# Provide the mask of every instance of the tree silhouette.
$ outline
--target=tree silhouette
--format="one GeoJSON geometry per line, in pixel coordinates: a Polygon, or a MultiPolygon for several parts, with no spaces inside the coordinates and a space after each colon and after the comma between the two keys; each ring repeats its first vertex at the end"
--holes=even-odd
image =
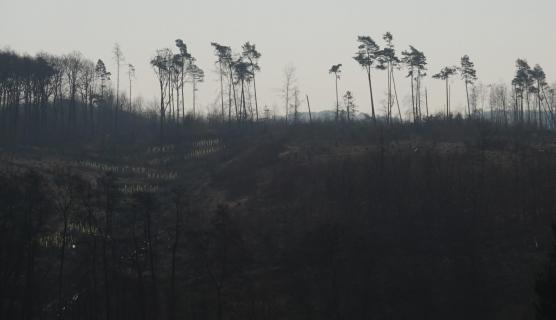
{"type": "Polygon", "coordinates": [[[432,76],[436,79],[444,80],[446,84],[446,117],[447,119],[450,115],[450,98],[449,81],[450,77],[451,77],[457,73],[457,68],[455,67],[444,67],[440,72],[432,76]]]}
{"type": "MultiPolygon", "coordinates": [[[[179,73],[179,82],[178,86],[181,90],[181,114],[185,119],[185,103],[184,88],[186,72],[186,64],[190,63],[192,58],[191,54],[187,51],[187,47],[185,43],[180,38],[175,41],[180,52],[177,56],[175,63],[178,67],[179,73]]],[[[179,109],[179,102],[178,107],[179,109]]],[[[179,91],[178,94],[179,97],[179,91]]]]}
{"type": "Polygon", "coordinates": [[[256,72],[260,71],[260,66],[258,65],[258,61],[261,56],[260,52],[257,51],[255,44],[251,44],[247,41],[242,47],[243,50],[242,55],[245,59],[246,58],[250,65],[250,71],[252,75],[254,94],[255,105],[256,117],[257,122],[259,118],[258,109],[258,104],[256,84],[255,75],[256,72]]]}
{"type": "Polygon", "coordinates": [[[234,74],[235,78],[235,83],[241,85],[241,102],[240,119],[245,120],[247,119],[246,101],[245,92],[245,82],[251,81],[252,77],[251,67],[250,63],[245,61],[240,57],[233,63],[234,74]]]}
{"type": "Polygon", "coordinates": [[[354,102],[355,100],[351,92],[352,91],[346,91],[346,92],[343,97],[344,99],[344,103],[346,108],[347,118],[348,121],[352,120],[352,119],[357,111],[357,107],[354,102]]]}
{"type": "Polygon", "coordinates": [[[283,87],[281,91],[284,98],[285,108],[285,116],[286,124],[288,121],[290,104],[291,94],[295,85],[296,80],[295,71],[296,70],[294,66],[290,64],[285,67],[283,71],[284,77],[283,87]]]}
{"type": "Polygon", "coordinates": [[[113,57],[116,64],[117,79],[116,80],[116,92],[115,125],[115,126],[117,130],[118,122],[118,118],[121,107],[119,103],[119,97],[120,93],[119,89],[120,81],[120,65],[124,62],[124,58],[123,53],[119,44],[120,43],[116,43],[114,44],[113,53],[113,57]]]}
{"type": "Polygon", "coordinates": [[[368,36],[358,36],[357,40],[360,44],[354,58],[364,69],[366,71],[368,80],[370,94],[371,104],[371,109],[373,122],[376,124],[376,118],[374,102],[372,85],[371,70],[377,61],[380,55],[380,48],[372,38],[368,36]]]}
{"type": "Polygon", "coordinates": [[[418,121],[422,118],[421,105],[420,106],[421,100],[420,88],[421,86],[421,78],[426,76],[426,67],[427,63],[424,53],[418,50],[411,45],[409,51],[402,51],[402,61],[408,69],[408,76],[411,80],[412,109],[413,112],[414,122],[418,121]]]}
{"type": "Polygon", "coordinates": [[[333,65],[329,70],[329,74],[334,74],[335,84],[336,104],[336,109],[335,120],[338,121],[339,119],[339,105],[338,86],[338,81],[340,78],[342,64],[336,64],[338,65],[333,65]]]}
{"type": "Polygon", "coordinates": [[[530,123],[530,106],[529,99],[531,88],[533,84],[533,81],[531,77],[531,69],[529,65],[526,60],[521,59],[517,59],[516,64],[516,74],[512,82],[514,89],[519,97],[520,104],[519,108],[520,114],[520,118],[522,122],[525,120],[524,114],[525,110],[524,105],[524,99],[526,100],[527,108],[527,119],[530,123]]]}
{"type": "MultiPolygon", "coordinates": [[[[219,69],[221,90],[220,94],[221,96],[222,119],[226,118],[225,117],[224,106],[224,91],[223,78],[225,74],[225,68],[230,64],[231,60],[231,48],[229,47],[223,46],[217,43],[213,42],[211,44],[214,48],[217,59],[216,63],[219,65],[219,69]]],[[[228,119],[230,122],[231,118],[231,89],[230,91],[229,102],[228,119]]],[[[230,85],[231,88],[231,82],[230,85]]]]}
{"type": "Polygon", "coordinates": [[[465,83],[466,92],[466,96],[468,111],[468,116],[472,116],[472,112],[470,102],[469,91],[468,86],[473,85],[477,78],[476,71],[474,67],[474,63],[470,59],[468,55],[464,55],[461,59],[461,64],[459,70],[461,76],[465,83]]]}
{"type": "Polygon", "coordinates": [[[543,127],[542,106],[542,98],[541,94],[543,90],[546,85],[546,75],[544,71],[541,66],[537,64],[530,72],[530,77],[534,84],[531,88],[531,91],[537,96],[538,118],[538,126],[542,128],[543,127]]]}
{"type": "Polygon", "coordinates": [[[104,93],[106,86],[106,81],[110,80],[111,73],[107,71],[106,67],[104,63],[100,58],[97,62],[95,70],[97,78],[101,81],[101,89],[100,100],[104,102],[104,93]]]}
{"type": "Polygon", "coordinates": [[[192,58],[187,68],[187,73],[189,76],[190,81],[192,84],[193,111],[193,115],[194,119],[196,115],[196,99],[197,83],[202,82],[204,82],[204,71],[195,64],[195,60],[196,59],[192,58]]]}
{"type": "Polygon", "coordinates": [[[64,63],[64,71],[68,86],[68,90],[70,101],[70,106],[68,114],[68,122],[72,127],[76,127],[77,99],[77,93],[80,75],[81,75],[83,63],[84,60],[80,52],[73,52],[63,57],[64,63]]]}
{"type": "Polygon", "coordinates": [[[168,87],[169,75],[169,69],[168,65],[169,61],[169,53],[170,53],[168,49],[164,49],[162,50],[158,50],[154,58],[150,62],[152,66],[156,76],[159,83],[160,91],[160,103],[159,107],[160,127],[160,138],[163,139],[164,135],[164,125],[166,113],[165,96],[166,88],[168,87]]]}
{"type": "Polygon", "coordinates": [[[129,112],[133,111],[132,110],[132,80],[135,79],[135,68],[132,64],[128,64],[128,70],[129,88],[129,112]]]}
{"type": "MultiPolygon", "coordinates": [[[[383,39],[386,43],[386,45],[379,53],[379,64],[377,67],[380,69],[387,70],[388,83],[387,88],[387,113],[386,118],[388,123],[390,123],[392,116],[392,110],[394,103],[392,92],[395,85],[394,74],[394,67],[398,66],[400,62],[399,58],[396,56],[394,47],[393,42],[393,35],[389,32],[383,35],[383,39]]],[[[401,111],[397,97],[397,92],[395,92],[395,96],[400,120],[402,122],[401,111]]]]}

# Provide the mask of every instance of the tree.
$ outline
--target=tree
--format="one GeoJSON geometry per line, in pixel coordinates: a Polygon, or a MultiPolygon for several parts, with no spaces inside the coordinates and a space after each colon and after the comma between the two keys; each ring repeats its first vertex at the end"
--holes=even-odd
{"type": "MultiPolygon", "coordinates": [[[[220,82],[221,86],[221,90],[220,95],[221,95],[222,111],[222,119],[226,118],[225,117],[224,104],[224,91],[223,78],[225,74],[225,69],[230,67],[228,66],[231,62],[231,47],[223,46],[217,43],[213,42],[212,41],[211,46],[213,46],[215,50],[215,55],[218,57],[216,62],[219,66],[220,82]]],[[[231,89],[230,91],[229,98],[229,102],[228,119],[230,122],[231,118],[231,89]]],[[[231,87],[231,81],[230,83],[230,89],[231,87]]]]}
{"type": "Polygon", "coordinates": [[[261,70],[259,64],[258,66],[258,61],[261,56],[260,52],[257,51],[255,44],[251,44],[247,41],[242,47],[243,51],[242,54],[244,58],[246,58],[250,65],[250,71],[252,75],[254,94],[255,105],[256,117],[257,122],[259,118],[258,111],[258,103],[256,86],[255,73],[261,70]]]}
{"type": "Polygon", "coordinates": [[[531,91],[537,95],[538,117],[538,126],[543,128],[542,111],[542,106],[541,104],[542,100],[541,93],[546,85],[546,75],[544,71],[541,66],[537,64],[530,72],[530,77],[534,84],[531,88],[531,91]]]}
{"type": "Polygon", "coordinates": [[[473,85],[476,80],[477,80],[476,71],[474,67],[474,63],[470,59],[468,55],[464,55],[461,59],[461,65],[459,69],[460,74],[465,83],[466,92],[466,96],[468,109],[468,116],[471,116],[472,113],[471,108],[468,85],[473,85]]]}
{"type": "Polygon", "coordinates": [[[299,97],[300,91],[298,87],[296,85],[293,89],[293,103],[291,107],[293,110],[293,121],[295,125],[298,122],[299,118],[299,111],[300,101],[299,97]]]}
{"type": "Polygon", "coordinates": [[[395,89],[395,83],[393,69],[399,65],[400,61],[396,55],[393,43],[393,38],[392,33],[388,32],[382,37],[386,44],[385,48],[380,51],[379,56],[379,62],[378,69],[386,69],[388,74],[387,99],[387,122],[390,122],[392,117],[392,111],[394,100],[392,94],[392,90],[393,86],[396,99],[400,121],[402,122],[401,111],[397,97],[397,93],[395,89]]]}
{"type": "Polygon", "coordinates": [[[115,43],[114,45],[113,52],[113,57],[116,64],[117,79],[116,82],[116,96],[115,117],[115,126],[117,130],[118,122],[118,115],[120,107],[119,102],[119,96],[120,90],[119,92],[120,76],[120,66],[122,62],[123,64],[124,58],[124,57],[120,47],[119,43],[115,43]]]}
{"type": "Polygon", "coordinates": [[[174,54],[171,61],[170,66],[170,92],[172,93],[170,96],[171,116],[175,119],[177,123],[179,123],[180,117],[180,87],[182,90],[184,84],[181,75],[185,72],[183,71],[185,62],[181,54],[174,54]],[[175,88],[175,104],[174,102],[173,93],[175,88]]]}
{"type": "Polygon", "coordinates": [[[83,62],[82,70],[78,87],[80,88],[81,94],[81,98],[83,105],[84,110],[83,113],[83,119],[86,124],[87,122],[87,116],[89,116],[89,123],[93,132],[94,128],[94,124],[93,103],[94,98],[95,72],[95,64],[91,61],[87,60],[83,62]],[[86,110],[89,109],[89,112],[86,110]]]}
{"type": "Polygon", "coordinates": [[[421,107],[421,96],[420,92],[421,84],[421,78],[426,76],[426,67],[427,63],[424,53],[418,50],[411,45],[409,51],[402,51],[402,61],[409,70],[407,75],[411,80],[412,109],[414,119],[414,123],[420,120],[422,116],[421,107]]]}
{"type": "Polygon", "coordinates": [[[283,85],[281,92],[284,98],[285,106],[285,119],[287,124],[289,113],[289,108],[290,104],[291,94],[295,85],[296,79],[295,72],[296,70],[294,66],[290,64],[285,67],[283,72],[284,76],[283,85]]]}
{"type": "Polygon", "coordinates": [[[348,121],[352,120],[352,119],[357,111],[357,107],[354,102],[354,98],[351,92],[352,91],[346,91],[346,92],[343,97],[344,99],[344,103],[346,108],[347,118],[348,121]]]}
{"type": "Polygon", "coordinates": [[[152,58],[150,62],[152,66],[156,76],[159,83],[160,91],[160,104],[159,108],[160,122],[160,136],[163,140],[164,132],[164,126],[166,111],[165,99],[165,95],[166,89],[168,85],[169,76],[168,59],[169,53],[169,49],[161,49],[163,50],[158,50],[154,58],[152,58]]]}
{"type": "Polygon", "coordinates": [[[132,64],[128,64],[128,70],[129,88],[129,112],[133,111],[132,110],[132,80],[135,79],[135,68],[132,64]]]}
{"type": "MultiPolygon", "coordinates": [[[[188,53],[186,44],[180,38],[175,41],[180,52],[177,56],[175,60],[179,68],[180,78],[179,88],[181,88],[181,92],[182,100],[181,98],[182,106],[181,104],[182,111],[182,115],[185,119],[185,105],[184,88],[186,68],[186,63],[190,62],[192,56],[188,53]]],[[[179,109],[179,102],[178,107],[179,109]]],[[[178,94],[179,97],[179,91],[178,94]]]]}
{"type": "Polygon", "coordinates": [[[450,77],[456,74],[457,72],[457,68],[455,67],[444,67],[440,72],[432,76],[436,79],[444,80],[446,84],[446,117],[448,118],[450,115],[450,100],[449,81],[450,77]]]}
{"type": "Polygon", "coordinates": [[[218,205],[215,213],[210,222],[210,226],[206,241],[204,241],[206,247],[202,254],[207,273],[215,288],[217,319],[220,320],[224,319],[223,313],[225,304],[224,302],[225,298],[224,291],[228,282],[241,272],[245,258],[245,250],[241,231],[237,222],[232,215],[228,206],[224,205],[218,205]]]}
{"type": "Polygon", "coordinates": [[[190,61],[190,63],[187,68],[187,74],[189,75],[192,85],[193,95],[192,93],[193,101],[193,116],[195,119],[196,111],[195,113],[196,107],[196,99],[197,83],[202,82],[204,82],[204,71],[195,64],[195,60],[193,57],[190,61]]]}
{"type": "Polygon", "coordinates": [[[340,79],[341,69],[342,64],[336,64],[338,65],[333,65],[329,70],[329,74],[334,74],[335,82],[336,103],[336,111],[335,120],[338,121],[339,117],[339,106],[338,87],[338,80],[340,79]]]}
{"type": "Polygon", "coordinates": [[[68,234],[68,228],[70,216],[74,208],[77,197],[77,187],[79,179],[77,176],[62,174],[56,176],[56,186],[58,190],[57,194],[58,196],[55,202],[56,204],[56,208],[62,215],[63,228],[61,232],[61,243],[59,257],[60,262],[58,276],[58,318],[63,320],[65,311],[64,300],[64,271],[66,256],[66,249],[68,234]]]}
{"type": "Polygon", "coordinates": [[[247,116],[245,92],[245,82],[252,80],[252,74],[250,68],[250,63],[246,62],[241,57],[235,61],[233,65],[235,78],[235,83],[241,85],[241,102],[240,119],[246,120],[247,116]]]}
{"type": "Polygon", "coordinates": [[[83,58],[80,52],[74,52],[63,57],[65,74],[67,81],[70,100],[70,108],[68,114],[68,121],[74,128],[76,125],[76,117],[77,101],[76,99],[80,75],[82,70],[83,62],[83,58]]]}
{"type": "Polygon", "coordinates": [[[111,73],[107,71],[106,67],[104,63],[100,58],[97,62],[95,70],[97,78],[101,81],[101,89],[100,100],[104,102],[104,91],[106,87],[106,81],[110,80],[111,73]]]}
{"type": "Polygon", "coordinates": [[[371,70],[377,61],[380,54],[380,48],[372,38],[368,36],[358,36],[357,40],[360,44],[354,58],[364,69],[366,71],[368,80],[371,101],[371,105],[372,117],[373,121],[376,125],[376,119],[374,102],[373,95],[371,74],[371,70]]]}
{"type": "Polygon", "coordinates": [[[516,93],[516,100],[519,101],[519,105],[518,109],[520,114],[520,119],[522,122],[525,120],[524,113],[524,98],[526,99],[527,107],[527,118],[530,123],[530,111],[529,96],[533,82],[531,78],[531,69],[529,65],[526,60],[522,59],[516,59],[516,74],[513,80],[512,79],[512,84],[516,93]]]}

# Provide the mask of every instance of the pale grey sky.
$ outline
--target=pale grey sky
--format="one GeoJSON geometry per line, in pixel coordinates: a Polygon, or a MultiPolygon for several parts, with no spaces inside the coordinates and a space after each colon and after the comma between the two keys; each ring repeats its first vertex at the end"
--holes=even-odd
{"type": "MultiPolygon", "coordinates": [[[[369,35],[382,45],[381,36],[387,31],[393,32],[397,53],[411,44],[426,53],[430,76],[443,66],[457,64],[461,55],[468,54],[476,64],[480,80],[486,83],[512,80],[515,58],[526,58],[532,66],[538,62],[544,68],[551,83],[556,75],[556,45],[555,0],[420,0],[377,1],[371,0],[285,0],[278,1],[256,0],[147,0],[0,0],[0,46],[31,54],[43,51],[60,54],[78,50],[92,60],[103,59],[114,75],[114,65],[111,53],[114,42],[120,43],[127,62],[136,65],[137,78],[134,91],[150,102],[157,93],[154,75],[148,62],[158,48],[174,47],[174,40],[181,37],[206,73],[206,82],[200,86],[199,103],[208,106],[216,100],[219,86],[210,42],[214,41],[230,46],[238,52],[245,41],[255,43],[262,54],[260,62],[262,72],[257,77],[260,105],[277,105],[281,111],[283,107],[277,91],[281,87],[283,68],[291,62],[296,68],[299,86],[302,92],[309,94],[314,109],[333,108],[335,98],[333,78],[327,73],[330,65],[340,63],[344,65],[340,91],[352,90],[361,111],[369,113],[370,103],[365,75],[353,59],[357,35],[369,35]]],[[[427,77],[426,81],[431,109],[442,110],[444,101],[442,82],[427,77]]],[[[385,94],[386,72],[374,71],[376,101],[384,100],[385,94]]],[[[405,70],[396,74],[404,110],[408,108],[409,81],[404,78],[405,70]]],[[[453,109],[464,110],[463,82],[453,81],[453,109]]],[[[128,87],[123,80],[122,91],[128,87]]]]}

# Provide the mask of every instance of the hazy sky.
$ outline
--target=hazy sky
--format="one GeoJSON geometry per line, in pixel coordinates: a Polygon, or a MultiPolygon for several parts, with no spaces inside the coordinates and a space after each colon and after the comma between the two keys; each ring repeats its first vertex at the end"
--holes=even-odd
{"type": "MultiPolygon", "coordinates": [[[[537,62],[543,66],[551,83],[556,75],[556,0],[532,0],[526,1],[504,0],[405,0],[389,1],[359,0],[286,0],[275,1],[257,0],[153,0],[149,1],[129,0],[0,0],[0,46],[31,54],[43,51],[60,54],[78,50],[92,60],[103,59],[114,75],[115,69],[111,53],[114,42],[120,43],[127,62],[136,65],[137,78],[134,91],[150,102],[157,93],[155,78],[148,62],[158,48],[174,47],[174,40],[181,37],[206,73],[206,82],[199,87],[199,101],[203,109],[216,102],[219,85],[210,42],[214,41],[230,46],[238,52],[245,41],[255,43],[262,54],[260,62],[262,71],[257,77],[260,105],[277,105],[280,111],[284,108],[277,92],[282,83],[284,67],[291,62],[297,69],[298,84],[302,93],[309,94],[314,109],[332,108],[335,104],[334,81],[327,71],[332,64],[342,63],[344,67],[340,87],[341,93],[351,89],[361,112],[369,112],[370,104],[365,75],[353,59],[357,35],[369,35],[382,44],[381,35],[387,31],[392,32],[398,52],[411,44],[424,52],[428,59],[429,76],[437,72],[442,66],[457,64],[461,55],[468,54],[476,64],[479,77],[485,83],[511,81],[516,57],[526,58],[532,66],[537,62]]],[[[442,82],[427,77],[426,81],[431,109],[440,111],[444,103],[442,82]]],[[[375,100],[379,103],[385,98],[386,72],[374,71],[375,100]]],[[[452,82],[453,109],[464,110],[463,84],[460,80],[452,82]]],[[[405,78],[405,70],[397,73],[400,97],[404,109],[408,108],[409,81],[405,78]]],[[[122,90],[128,87],[123,80],[122,90]]]]}

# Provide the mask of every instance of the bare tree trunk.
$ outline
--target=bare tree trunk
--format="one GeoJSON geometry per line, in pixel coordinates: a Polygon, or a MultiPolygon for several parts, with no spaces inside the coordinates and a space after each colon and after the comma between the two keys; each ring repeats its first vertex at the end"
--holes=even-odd
{"type": "Polygon", "coordinates": [[[309,115],[309,119],[311,124],[312,122],[312,116],[311,112],[309,99],[308,95],[306,95],[307,104],[309,115]]]}
{"type": "Polygon", "coordinates": [[[184,83],[185,85],[184,78],[184,68],[182,65],[181,76],[181,91],[182,101],[181,99],[182,105],[181,104],[182,112],[182,124],[185,119],[186,114],[185,113],[185,104],[184,87],[184,83]]]}
{"type": "Polygon", "coordinates": [[[375,111],[373,94],[372,85],[371,74],[370,67],[371,66],[367,67],[367,72],[369,87],[370,92],[371,104],[372,118],[375,125],[376,125],[376,116],[375,111]]]}
{"type": "Polygon", "coordinates": [[[392,80],[395,97],[396,102],[399,115],[400,122],[403,122],[403,118],[402,117],[400,105],[398,100],[398,96],[396,86],[395,79],[393,71],[393,67],[391,72],[392,74],[392,80]]]}
{"type": "Polygon", "coordinates": [[[245,97],[244,82],[242,79],[241,84],[241,101],[242,107],[241,105],[242,110],[241,111],[242,115],[241,116],[242,120],[245,120],[247,116],[246,104],[245,97]]]}
{"type": "Polygon", "coordinates": [[[541,105],[541,95],[540,97],[541,89],[541,85],[540,81],[537,81],[537,91],[538,107],[538,111],[539,115],[538,116],[539,124],[539,128],[543,128],[542,114],[541,105]]]}
{"type": "Polygon", "coordinates": [[[337,104],[336,105],[336,118],[335,116],[336,123],[339,119],[339,105],[338,88],[338,76],[335,72],[335,88],[337,104]]]}
{"type": "Polygon", "coordinates": [[[230,77],[228,87],[228,103],[229,101],[228,110],[228,122],[231,123],[231,119],[232,101],[232,80],[230,77]]]}
{"type": "Polygon", "coordinates": [[[392,88],[392,83],[391,78],[392,74],[391,69],[392,69],[390,60],[388,63],[388,90],[387,88],[388,94],[388,98],[387,117],[387,123],[390,124],[391,120],[391,111],[393,104],[391,92],[392,88]]]}
{"type": "Polygon", "coordinates": [[[426,110],[426,114],[427,118],[429,117],[429,113],[428,100],[428,92],[426,88],[425,89],[425,94],[426,110]]]}
{"type": "Polygon", "coordinates": [[[219,61],[220,75],[221,92],[222,114],[222,121],[226,120],[225,119],[224,102],[223,76],[222,61],[219,61]]]}
{"type": "Polygon", "coordinates": [[[256,86],[256,82],[254,72],[253,74],[253,84],[254,94],[255,106],[256,118],[257,122],[259,120],[258,105],[257,93],[256,86]]]}
{"type": "Polygon", "coordinates": [[[450,115],[449,95],[449,78],[446,78],[445,84],[446,86],[446,118],[448,119],[450,115]]]}
{"type": "Polygon", "coordinates": [[[165,118],[164,93],[164,86],[162,80],[160,80],[160,88],[161,92],[160,101],[160,135],[161,143],[163,142],[164,136],[164,122],[165,118]]]}
{"type": "Polygon", "coordinates": [[[129,85],[129,112],[133,111],[132,110],[132,83],[131,78],[130,76],[129,85]]]}
{"type": "Polygon", "coordinates": [[[239,119],[238,109],[237,102],[236,92],[235,85],[233,81],[233,72],[231,66],[230,67],[230,79],[233,95],[234,104],[235,110],[236,121],[240,120],[239,119]]]}
{"type": "Polygon", "coordinates": [[[416,106],[419,122],[422,118],[421,101],[421,75],[420,71],[418,71],[418,75],[416,81],[416,106]]]}
{"type": "MultiPolygon", "coordinates": [[[[531,115],[530,104],[529,93],[527,90],[526,95],[527,111],[527,118],[528,123],[531,123],[531,115]]],[[[525,89],[528,90],[528,88],[525,89]]]]}
{"type": "Polygon", "coordinates": [[[197,118],[196,117],[196,81],[194,77],[193,79],[192,85],[193,91],[192,95],[193,101],[193,119],[197,118]]]}
{"type": "Polygon", "coordinates": [[[466,94],[468,110],[468,118],[471,117],[470,98],[469,100],[468,84],[466,80],[465,82],[466,94]]]}
{"type": "Polygon", "coordinates": [[[415,102],[414,85],[414,79],[413,70],[411,73],[411,87],[412,103],[412,107],[413,119],[415,123],[416,121],[416,106],[415,102]]]}

